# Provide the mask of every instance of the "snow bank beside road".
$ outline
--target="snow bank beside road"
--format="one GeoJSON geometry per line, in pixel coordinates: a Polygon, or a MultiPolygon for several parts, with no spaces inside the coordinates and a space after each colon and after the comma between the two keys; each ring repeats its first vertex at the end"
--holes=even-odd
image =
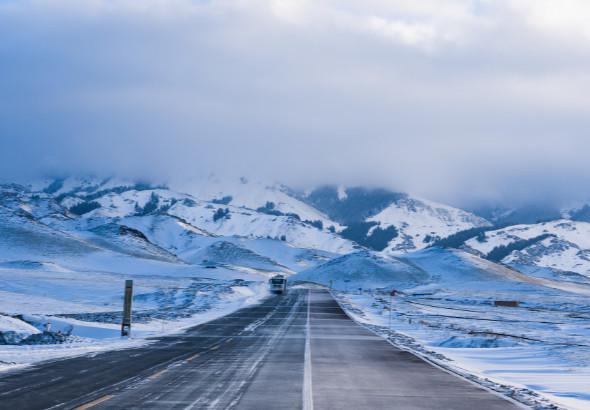
{"type": "MultiPolygon", "coordinates": [[[[394,344],[414,352],[460,375],[536,408],[551,409],[554,404],[573,409],[586,409],[590,408],[590,334],[588,323],[590,316],[585,288],[554,286],[539,279],[515,274],[509,269],[490,263],[486,264],[476,263],[481,259],[456,251],[430,249],[399,259],[427,274],[427,282],[416,282],[414,287],[407,287],[393,299],[391,340],[394,344]],[[513,300],[519,302],[519,308],[493,306],[495,300],[513,300]]],[[[352,317],[384,336],[388,336],[390,288],[359,292],[343,292],[344,288],[340,282],[335,295],[352,317]]],[[[348,275],[334,272],[331,280],[341,280],[348,275]]]]}
{"type": "MultiPolygon", "coordinates": [[[[218,302],[207,309],[187,317],[153,320],[146,323],[134,323],[132,327],[132,336],[128,338],[120,338],[120,325],[112,323],[89,322],[69,318],[35,315],[25,315],[24,319],[40,326],[44,323],[51,322],[53,331],[70,331],[72,336],[66,343],[42,345],[0,345],[0,371],[11,370],[42,361],[58,359],[89,354],[96,354],[111,350],[134,348],[150,343],[146,338],[167,335],[180,332],[189,328],[224,316],[244,307],[258,303],[269,294],[266,283],[257,283],[251,286],[232,287],[231,291],[221,295],[218,302]]],[[[31,333],[40,332],[37,328],[24,322],[20,321],[19,327],[23,323],[31,333]]],[[[0,316],[0,324],[4,324],[10,318],[0,316]]],[[[11,324],[10,329],[16,328],[11,324]]]]}
{"type": "MultiPolygon", "coordinates": [[[[391,334],[388,330],[389,315],[388,296],[337,293],[337,297],[352,317],[385,337],[390,337],[394,344],[414,352],[458,374],[537,409],[555,409],[554,403],[565,408],[580,410],[590,408],[590,345],[586,344],[590,331],[586,328],[587,320],[570,319],[573,299],[569,297],[561,301],[561,308],[534,308],[526,309],[497,308],[477,304],[481,294],[474,297],[455,295],[406,296],[394,298],[393,305],[391,334]]],[[[580,308],[585,299],[579,298],[580,308]]]]}

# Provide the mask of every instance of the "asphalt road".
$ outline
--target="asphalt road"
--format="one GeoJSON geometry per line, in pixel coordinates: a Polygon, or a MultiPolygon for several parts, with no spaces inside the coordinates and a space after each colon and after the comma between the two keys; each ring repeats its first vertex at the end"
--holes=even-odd
{"type": "Polygon", "coordinates": [[[398,349],[350,320],[327,291],[317,290],[293,289],[286,294],[269,298],[262,304],[246,308],[219,319],[193,328],[184,334],[160,339],[149,346],[45,363],[25,371],[11,373],[0,378],[0,409],[258,409],[355,409],[466,409],[471,410],[514,409],[518,406],[471,383],[431,365],[411,354],[398,349]]]}

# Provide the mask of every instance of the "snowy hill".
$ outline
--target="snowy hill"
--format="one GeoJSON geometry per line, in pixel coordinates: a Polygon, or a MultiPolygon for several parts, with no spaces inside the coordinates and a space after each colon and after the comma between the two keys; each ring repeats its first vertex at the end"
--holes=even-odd
{"type": "Polygon", "coordinates": [[[467,248],[487,257],[515,267],[524,272],[537,276],[555,278],[563,280],[586,282],[590,276],[590,223],[562,219],[554,221],[528,225],[517,225],[493,231],[488,231],[483,235],[468,240],[465,244],[467,248]]]}
{"type": "Polygon", "coordinates": [[[335,222],[318,209],[297,198],[288,187],[278,183],[265,183],[260,181],[243,178],[235,179],[221,179],[213,176],[205,180],[171,187],[181,192],[185,192],[196,198],[218,205],[228,205],[246,208],[273,215],[291,215],[303,221],[318,222],[325,228],[333,226],[336,231],[340,230],[339,224],[335,222]]]}
{"type": "MultiPolygon", "coordinates": [[[[328,186],[301,193],[279,184],[268,184],[244,179],[220,180],[213,177],[208,180],[178,186],[175,190],[165,186],[110,179],[73,178],[34,184],[34,188],[42,195],[52,198],[65,209],[65,215],[79,216],[89,224],[116,219],[151,217],[159,215],[178,219],[169,227],[175,231],[182,225],[190,231],[208,235],[254,238],[268,238],[282,240],[296,247],[314,249],[343,254],[352,251],[355,243],[369,249],[397,254],[425,248],[436,240],[467,229],[490,225],[487,221],[463,210],[396,192],[381,189],[332,187],[328,186]]],[[[123,223],[143,232],[137,221],[123,223]]],[[[165,244],[157,242],[160,247],[170,250],[165,244]]],[[[172,223],[159,220],[159,225],[172,223]]],[[[180,234],[194,238],[199,235],[180,234]]]]}
{"type": "Polygon", "coordinates": [[[333,287],[335,289],[352,291],[360,288],[367,289],[381,288],[386,286],[398,288],[413,287],[430,279],[426,273],[394,258],[387,258],[368,251],[362,251],[339,257],[320,265],[301,272],[293,276],[290,280],[296,282],[311,282],[333,287]]]}
{"type": "Polygon", "coordinates": [[[396,257],[390,257],[367,251],[356,252],[333,259],[325,263],[300,272],[290,278],[291,282],[311,282],[329,286],[341,291],[354,291],[359,288],[368,289],[392,288],[416,292],[449,291],[461,290],[474,292],[483,290],[500,294],[505,291],[529,292],[533,288],[543,292],[555,289],[590,295],[590,284],[574,284],[550,278],[536,278],[461,250],[430,248],[396,257]]]}
{"type": "Polygon", "coordinates": [[[367,219],[370,222],[376,222],[383,229],[393,226],[397,229],[398,235],[390,241],[385,251],[391,253],[398,253],[402,251],[418,250],[424,248],[438,239],[447,237],[458,232],[473,228],[492,225],[487,221],[463,210],[423,199],[405,197],[393,203],[378,214],[367,219]]]}
{"type": "Polygon", "coordinates": [[[280,273],[293,273],[286,267],[281,265],[267,256],[260,255],[248,249],[228,241],[220,240],[206,247],[196,250],[189,256],[185,256],[185,260],[211,267],[222,265],[223,266],[238,266],[272,274],[280,273]]]}
{"type": "Polygon", "coordinates": [[[371,189],[359,187],[348,188],[331,186],[324,186],[301,195],[302,199],[317,207],[332,218],[346,226],[340,233],[344,237],[373,250],[384,251],[389,254],[399,254],[424,248],[439,239],[467,229],[490,225],[488,221],[463,210],[434,202],[413,197],[407,194],[376,188],[371,189]]]}
{"type": "MultiPolygon", "coordinates": [[[[141,225],[150,224],[149,229],[158,236],[157,245],[169,250],[175,248],[180,251],[197,244],[202,236],[235,236],[249,238],[269,238],[283,241],[297,247],[323,250],[328,252],[345,253],[353,249],[351,241],[340,238],[335,232],[334,224],[318,211],[284,193],[278,188],[253,185],[259,191],[251,197],[244,194],[252,192],[241,184],[237,185],[238,193],[244,193],[240,202],[237,195],[231,200],[226,196],[208,201],[189,194],[176,192],[164,186],[155,186],[143,183],[139,184],[126,181],[82,179],[67,179],[47,182],[34,185],[44,195],[51,195],[67,214],[74,216],[73,221],[67,221],[68,229],[87,229],[103,223],[125,220],[125,224],[143,232],[141,225]],[[170,246],[164,241],[164,236],[175,243],[170,246]],[[166,229],[171,229],[176,233],[170,234],[166,229]],[[253,203],[254,198],[259,198],[259,202],[253,203]],[[144,223],[138,220],[145,217],[144,223]],[[256,206],[251,209],[247,205],[256,206]]],[[[211,189],[213,197],[221,193],[211,189]]]]}

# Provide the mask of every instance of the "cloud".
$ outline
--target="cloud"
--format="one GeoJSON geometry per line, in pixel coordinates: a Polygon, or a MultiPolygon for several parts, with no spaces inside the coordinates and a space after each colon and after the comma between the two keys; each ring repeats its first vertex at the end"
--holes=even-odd
{"type": "Polygon", "coordinates": [[[585,22],[590,13],[584,1],[502,1],[308,0],[173,0],[115,1],[27,0],[0,2],[0,174],[6,178],[27,178],[47,172],[73,173],[90,172],[161,178],[188,178],[212,172],[261,176],[305,183],[326,181],[381,184],[456,203],[480,200],[569,200],[586,197],[590,173],[585,154],[590,147],[589,130],[590,43],[585,22]]]}

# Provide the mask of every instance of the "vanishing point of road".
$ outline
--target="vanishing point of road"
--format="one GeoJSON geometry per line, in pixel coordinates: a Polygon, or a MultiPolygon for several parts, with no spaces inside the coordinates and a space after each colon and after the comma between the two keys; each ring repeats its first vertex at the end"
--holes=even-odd
{"type": "Polygon", "coordinates": [[[515,409],[519,406],[474,384],[438,368],[407,352],[399,349],[352,321],[325,290],[292,289],[287,294],[269,297],[263,303],[242,309],[222,318],[192,328],[184,334],[160,338],[144,347],[48,362],[0,376],[0,409],[253,409],[332,409],[336,410],[389,409],[435,409],[498,410],[515,409]]]}

